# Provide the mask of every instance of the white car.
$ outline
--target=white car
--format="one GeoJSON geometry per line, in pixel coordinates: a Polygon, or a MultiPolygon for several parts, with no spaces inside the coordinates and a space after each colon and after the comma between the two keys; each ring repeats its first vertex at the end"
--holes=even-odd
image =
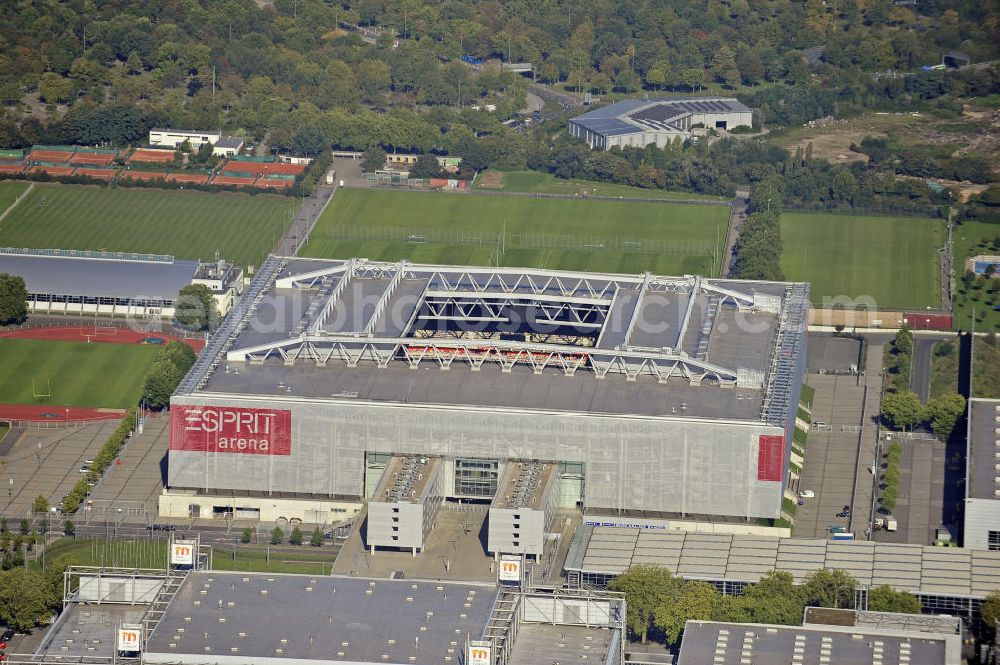
{"type": "Polygon", "coordinates": [[[799,493],[799,497],[802,498],[814,498],[816,493],[812,490],[804,490],[799,493]]]}

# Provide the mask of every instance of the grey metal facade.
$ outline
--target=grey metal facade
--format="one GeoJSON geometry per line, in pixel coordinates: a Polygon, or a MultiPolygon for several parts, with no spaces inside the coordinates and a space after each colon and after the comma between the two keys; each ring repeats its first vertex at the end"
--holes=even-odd
{"type": "Polygon", "coordinates": [[[783,435],[783,428],[758,422],[722,422],[695,419],[588,415],[521,410],[483,409],[405,404],[381,404],[347,399],[315,400],[291,397],[228,396],[203,393],[173,397],[173,405],[204,405],[291,410],[291,455],[281,456],[171,450],[169,456],[169,487],[180,488],[329,495],[363,496],[365,452],[407,453],[442,456],[447,458],[534,459],[584,463],[586,505],[593,507],[749,517],[777,517],[781,505],[782,481],[757,481],[758,445],[760,435],[783,435]]]}

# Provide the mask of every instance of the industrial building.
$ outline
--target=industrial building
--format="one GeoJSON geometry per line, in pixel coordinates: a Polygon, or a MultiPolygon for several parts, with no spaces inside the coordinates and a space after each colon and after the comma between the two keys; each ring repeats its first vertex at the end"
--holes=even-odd
{"type": "Polygon", "coordinates": [[[740,594],[746,586],[775,570],[791,572],[798,584],[814,571],[825,569],[843,569],[861,584],[861,602],[866,603],[866,589],[882,585],[915,594],[926,613],[945,613],[971,618],[989,593],[1000,588],[1000,552],[869,541],[847,541],[671,531],[668,525],[648,523],[641,528],[631,528],[583,525],[576,529],[564,565],[569,587],[578,588],[600,588],[633,565],[656,564],[683,578],[710,582],[725,594],[740,594]]]}
{"type": "Polygon", "coordinates": [[[840,665],[958,665],[962,664],[962,621],[957,617],[915,615],[808,607],[801,626],[766,624],[745,624],[690,620],[686,622],[677,665],[740,665],[746,663],[789,663],[793,665],[824,665],[831,662],[840,665]]]}
{"type": "Polygon", "coordinates": [[[644,147],[651,144],[661,148],[678,139],[683,140],[696,135],[698,128],[730,130],[736,127],[752,127],[752,110],[734,98],[708,97],[629,99],[600,108],[570,119],[568,125],[570,135],[585,140],[592,149],[609,150],[614,147],[644,147]]]}
{"type": "Polygon", "coordinates": [[[172,569],[168,571],[82,568],[73,567],[65,574],[64,609],[34,654],[7,654],[11,662],[141,663],[171,665],[217,665],[302,663],[360,665],[435,663],[461,665],[532,665],[557,662],[623,665],[626,606],[622,594],[600,592],[533,591],[522,587],[420,580],[380,580],[351,577],[172,569]],[[94,595],[96,580],[100,580],[101,594],[94,595]]]}
{"type": "Polygon", "coordinates": [[[968,417],[964,525],[963,545],[967,548],[1000,552],[1000,400],[971,398],[968,405],[968,417]]]}
{"type": "Polygon", "coordinates": [[[489,510],[487,552],[514,554],[529,554],[538,557],[542,554],[547,533],[551,532],[558,505],[557,482],[558,464],[531,461],[509,463],[498,485],[498,490],[489,510]]]}
{"type": "Polygon", "coordinates": [[[439,457],[444,498],[486,503],[505,500],[497,491],[511,464],[536,461],[553,465],[548,484],[560,507],[658,513],[695,521],[728,520],[746,530],[761,529],[758,520],[779,517],[788,475],[789,445],[804,365],[804,329],[809,299],[807,284],[491,268],[269,257],[242,299],[210,341],[172,399],[168,486],[159,502],[163,516],[230,515],[323,523],[355,514],[372,495],[392,455],[439,457]]]}
{"type": "Polygon", "coordinates": [[[174,305],[180,289],[191,284],[199,283],[207,286],[213,291],[220,313],[226,314],[243,288],[243,271],[224,261],[205,263],[189,260],[179,260],[167,255],[75,250],[14,248],[0,248],[0,272],[20,276],[26,281],[29,312],[39,314],[92,314],[112,316],[158,316],[168,318],[174,316],[174,305]]]}

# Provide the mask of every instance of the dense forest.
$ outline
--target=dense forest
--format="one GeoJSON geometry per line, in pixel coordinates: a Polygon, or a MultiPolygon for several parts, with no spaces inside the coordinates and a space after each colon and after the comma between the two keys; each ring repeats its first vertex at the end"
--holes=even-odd
{"type": "MultiPolygon", "coordinates": [[[[920,108],[944,114],[960,112],[959,96],[982,96],[1000,92],[1000,68],[987,66],[947,71],[921,69],[957,49],[975,64],[1000,58],[1000,4],[975,0],[834,0],[506,0],[364,0],[358,3],[317,0],[173,0],[165,3],[134,0],[5,0],[0,25],[0,147],[20,147],[36,143],[118,144],[141,141],[150,126],[218,127],[272,147],[310,154],[329,146],[363,150],[370,147],[461,154],[471,167],[527,165],[556,173],[707,192],[731,191],[734,182],[753,183],[770,173],[795,171],[786,200],[871,206],[886,191],[898,205],[916,198],[930,204],[927,192],[896,192],[874,154],[871,168],[838,167],[837,171],[786,155],[770,154],[751,161],[757,169],[727,157],[733,151],[686,145],[654,153],[587,156],[553,127],[518,133],[501,123],[523,109],[528,78],[501,70],[499,61],[534,62],[539,82],[606,95],[711,91],[735,95],[757,110],[757,119],[773,129],[832,114],[843,115],[870,109],[920,108]],[[459,59],[466,54],[487,61],[474,69],[459,59]]],[[[963,173],[969,163],[931,166],[963,173]]],[[[906,163],[918,173],[926,161],[916,157],[906,163]]]]}

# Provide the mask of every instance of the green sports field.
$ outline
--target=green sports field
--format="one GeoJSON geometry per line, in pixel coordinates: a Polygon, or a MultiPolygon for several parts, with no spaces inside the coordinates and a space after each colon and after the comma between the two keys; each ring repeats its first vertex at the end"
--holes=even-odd
{"type": "Polygon", "coordinates": [[[781,267],[787,280],[812,282],[812,301],[819,306],[835,298],[870,299],[881,309],[940,307],[939,265],[937,251],[944,243],[946,230],[943,220],[914,218],[849,216],[815,213],[785,213],[781,215],[782,252],[781,267]]]}
{"type": "Polygon", "coordinates": [[[75,406],[99,408],[127,408],[137,403],[144,377],[159,347],[154,345],[121,345],[117,344],[0,338],[0,403],[29,404],[49,404],[55,406],[75,406]],[[45,398],[35,397],[50,392],[52,396],[45,398]]]}
{"type": "Polygon", "coordinates": [[[29,187],[29,183],[16,181],[0,181],[0,214],[7,210],[17,197],[29,187]]]}
{"type": "Polygon", "coordinates": [[[36,184],[35,188],[0,225],[0,246],[160,253],[187,259],[213,259],[216,253],[238,265],[258,265],[276,243],[289,223],[297,202],[291,198],[230,193],[213,193],[173,190],[134,189],[48,184],[36,184]]]}
{"type": "Polygon", "coordinates": [[[551,174],[534,171],[501,171],[495,173],[501,176],[502,188],[489,187],[490,183],[495,183],[495,178],[488,170],[476,182],[476,189],[510,192],[545,193],[570,195],[660,199],[677,199],[722,200],[721,197],[678,191],[633,187],[626,185],[577,179],[561,179],[551,174]]]}
{"type": "Polygon", "coordinates": [[[970,330],[973,325],[973,311],[975,315],[975,330],[980,331],[1000,332],[1000,312],[994,308],[1000,305],[1000,279],[991,280],[982,285],[975,282],[967,288],[962,279],[965,269],[965,260],[976,255],[995,255],[1000,253],[1000,225],[981,222],[966,221],[955,226],[953,231],[956,293],[955,300],[955,328],[970,330]]]}
{"type": "Polygon", "coordinates": [[[726,234],[729,212],[728,206],[545,199],[448,193],[425,193],[341,188],[317,224],[302,255],[314,257],[337,258],[362,257],[381,260],[407,259],[414,262],[462,265],[493,265],[631,273],[648,271],[660,274],[717,274],[718,259],[726,234]]]}

